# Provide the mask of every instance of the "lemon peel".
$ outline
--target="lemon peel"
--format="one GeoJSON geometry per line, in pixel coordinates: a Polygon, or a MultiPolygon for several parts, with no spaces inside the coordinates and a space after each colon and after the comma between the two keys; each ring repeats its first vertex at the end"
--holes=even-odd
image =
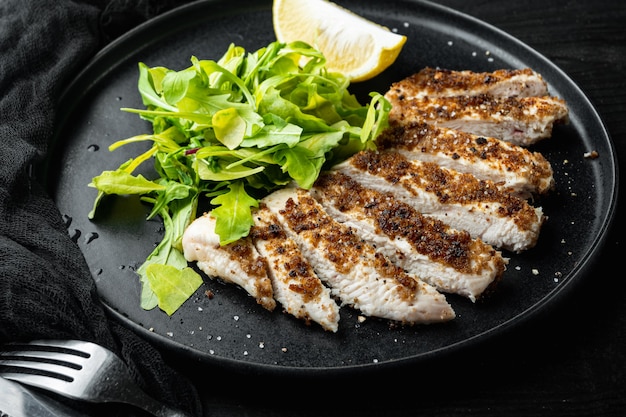
{"type": "Polygon", "coordinates": [[[386,27],[360,16],[345,8],[327,0],[274,0],[272,9],[273,23],[276,38],[280,42],[304,41],[322,52],[326,58],[328,71],[339,72],[354,82],[364,81],[373,78],[394,63],[407,40],[406,36],[392,32],[386,27]]]}

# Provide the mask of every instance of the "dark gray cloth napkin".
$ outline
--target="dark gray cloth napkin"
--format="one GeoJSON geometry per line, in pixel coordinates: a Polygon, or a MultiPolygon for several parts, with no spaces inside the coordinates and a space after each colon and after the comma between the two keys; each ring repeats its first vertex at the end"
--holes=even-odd
{"type": "Polygon", "coordinates": [[[63,89],[97,51],[123,33],[142,22],[183,2],[171,0],[109,0],[93,1],[67,0],[1,0],[0,5],[0,343],[45,338],[74,338],[96,342],[118,353],[128,364],[139,385],[150,394],[171,404],[199,414],[200,404],[196,391],[188,381],[168,366],[157,350],[126,328],[108,317],[95,291],[95,284],[78,246],[71,240],[57,208],[33,173],[44,158],[55,126],[56,101],[63,89]]]}

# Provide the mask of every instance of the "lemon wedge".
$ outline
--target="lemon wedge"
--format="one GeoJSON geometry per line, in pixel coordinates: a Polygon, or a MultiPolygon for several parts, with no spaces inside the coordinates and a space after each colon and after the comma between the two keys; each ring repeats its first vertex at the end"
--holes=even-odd
{"type": "Polygon", "coordinates": [[[395,61],[407,40],[406,36],[391,32],[388,28],[368,20],[328,0],[274,0],[272,10],[274,31],[278,41],[287,43],[295,41],[304,41],[324,53],[329,71],[340,72],[354,82],[367,80],[381,73],[395,61]]]}

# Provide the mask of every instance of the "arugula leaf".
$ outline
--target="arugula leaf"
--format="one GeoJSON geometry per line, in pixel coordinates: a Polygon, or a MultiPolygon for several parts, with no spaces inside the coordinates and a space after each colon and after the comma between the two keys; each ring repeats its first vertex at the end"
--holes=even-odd
{"type": "Polygon", "coordinates": [[[320,167],[324,161],[324,157],[316,158],[312,158],[312,152],[306,148],[301,146],[281,150],[276,152],[275,158],[282,167],[283,171],[288,172],[290,177],[294,179],[300,187],[307,189],[311,187],[317,178],[320,167]]]}
{"type": "Polygon", "coordinates": [[[158,194],[153,204],[153,208],[151,212],[148,216],[148,220],[152,218],[162,210],[166,210],[173,200],[181,200],[196,192],[188,186],[174,181],[167,181],[165,185],[165,190],[158,194]]]}
{"type": "Polygon", "coordinates": [[[156,67],[151,69],[143,63],[139,63],[139,77],[138,88],[145,106],[154,106],[170,110],[175,110],[175,107],[169,105],[165,99],[161,95],[162,90],[161,82],[165,75],[169,70],[163,67],[156,67]]]}
{"type": "Polygon", "coordinates": [[[292,147],[299,143],[301,139],[302,128],[291,123],[279,123],[275,120],[274,124],[264,126],[257,134],[252,137],[243,139],[239,146],[242,147],[251,147],[266,148],[281,144],[292,147]]]}
{"type": "Polygon", "coordinates": [[[186,70],[177,72],[173,71],[167,71],[164,76],[162,82],[163,97],[166,102],[174,106],[183,98],[187,95],[187,90],[189,89],[190,81],[196,76],[194,68],[191,68],[186,70]]]}
{"type": "Polygon", "coordinates": [[[210,201],[212,205],[219,206],[212,210],[212,215],[224,220],[220,222],[216,222],[215,232],[220,236],[220,243],[223,245],[239,240],[242,236],[247,236],[250,229],[254,222],[252,217],[251,210],[252,207],[258,207],[258,201],[248,195],[244,188],[243,183],[236,182],[229,185],[229,191],[216,197],[210,201]]]}
{"type": "Polygon", "coordinates": [[[142,175],[134,176],[122,170],[105,171],[98,176],[93,178],[92,182],[89,185],[107,194],[117,194],[122,195],[127,194],[140,195],[152,192],[165,190],[165,186],[149,180],[145,179],[142,175]]]}

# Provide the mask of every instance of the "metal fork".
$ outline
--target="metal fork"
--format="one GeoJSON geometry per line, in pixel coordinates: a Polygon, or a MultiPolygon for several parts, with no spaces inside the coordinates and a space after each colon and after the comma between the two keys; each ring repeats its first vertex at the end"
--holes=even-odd
{"type": "Polygon", "coordinates": [[[119,403],[130,404],[158,417],[190,417],[186,413],[172,409],[150,397],[134,384],[126,366],[114,353],[103,347],[93,343],[74,340],[41,340],[22,344],[8,344],[0,348],[0,376],[21,383],[53,392],[69,398],[96,403],[119,403]]]}

